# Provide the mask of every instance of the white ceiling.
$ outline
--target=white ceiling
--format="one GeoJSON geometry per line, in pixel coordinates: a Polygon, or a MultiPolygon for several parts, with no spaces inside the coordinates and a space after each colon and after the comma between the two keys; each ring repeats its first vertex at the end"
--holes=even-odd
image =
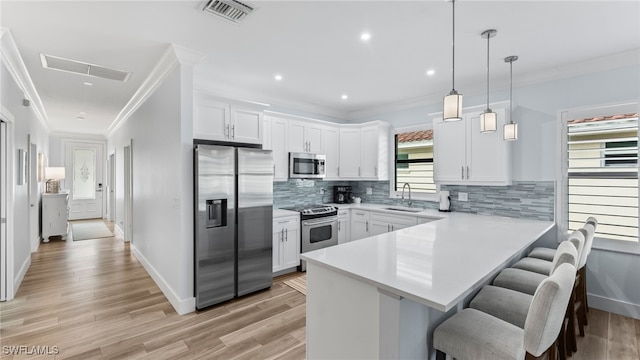
{"type": "MultiPolygon", "coordinates": [[[[196,67],[195,80],[198,86],[210,88],[223,95],[287,106],[348,120],[368,110],[419,99],[439,99],[451,89],[451,3],[442,1],[245,1],[257,8],[242,24],[236,25],[201,11],[204,1],[18,1],[2,0],[0,24],[11,32],[44,105],[52,130],[58,132],[103,134],[148,75],[170,43],[204,53],[207,57],[196,67]],[[125,83],[42,69],[39,53],[67,58],[133,72],[129,81],[125,83]],[[359,39],[363,30],[372,33],[368,44],[359,39]],[[285,77],[280,83],[273,80],[276,72],[285,77]],[[436,71],[432,77],[424,75],[428,68],[436,71]],[[85,112],[85,120],[78,120],[79,112],[85,112]],[[348,100],[341,100],[341,94],[348,94],[348,100]],[[86,81],[93,82],[93,86],[82,85],[86,81]]],[[[479,33],[494,27],[499,32],[491,41],[491,89],[508,86],[508,66],[502,59],[510,54],[521,57],[514,65],[514,75],[519,82],[567,76],[580,69],[593,70],[640,62],[640,1],[466,1],[456,1],[456,88],[465,94],[484,94],[486,85],[486,42],[479,33]]]]}

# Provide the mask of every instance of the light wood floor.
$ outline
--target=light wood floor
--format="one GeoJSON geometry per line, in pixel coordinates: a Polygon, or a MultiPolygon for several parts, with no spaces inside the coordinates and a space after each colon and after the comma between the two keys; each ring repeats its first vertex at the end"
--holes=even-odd
{"type": "MultiPolygon", "coordinates": [[[[274,279],[273,288],[255,295],[231,301],[203,312],[178,316],[153,281],[131,253],[128,245],[116,237],[74,242],[57,240],[42,245],[32,257],[32,264],[14,300],[0,304],[0,359],[266,359],[303,359],[305,355],[305,296],[282,282],[300,275],[292,274],[274,279]],[[60,351],[57,356],[12,355],[5,353],[6,346],[48,347],[51,352],[60,351]]],[[[640,360],[640,321],[591,308],[585,338],[578,338],[578,351],[571,360],[640,360]]]]}
{"type": "Polygon", "coordinates": [[[72,242],[56,240],[41,244],[37,253],[33,254],[31,266],[14,300],[0,304],[0,358],[5,359],[258,359],[304,359],[306,342],[305,296],[283,283],[297,274],[276,278],[271,289],[218,306],[202,312],[179,316],[130,251],[128,244],[116,237],[72,242]],[[38,346],[53,353],[58,349],[59,355],[37,356],[24,354],[17,356],[5,353],[7,346],[38,346]]]}

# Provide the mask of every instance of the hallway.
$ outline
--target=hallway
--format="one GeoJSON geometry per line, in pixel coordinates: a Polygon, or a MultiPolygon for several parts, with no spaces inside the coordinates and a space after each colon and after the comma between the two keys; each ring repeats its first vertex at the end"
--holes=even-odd
{"type": "Polygon", "coordinates": [[[32,264],[14,300],[0,304],[0,336],[3,348],[0,359],[116,359],[120,358],[177,359],[249,359],[254,358],[303,359],[305,355],[305,296],[281,282],[292,276],[277,277],[272,288],[249,297],[231,301],[207,311],[179,316],[131,252],[129,245],[117,237],[72,242],[57,240],[41,244],[38,252],[32,255],[32,264]],[[12,356],[5,353],[6,346],[27,346],[18,355],[12,356]],[[27,355],[27,351],[32,351],[37,347],[47,355],[38,356],[27,355]]]}

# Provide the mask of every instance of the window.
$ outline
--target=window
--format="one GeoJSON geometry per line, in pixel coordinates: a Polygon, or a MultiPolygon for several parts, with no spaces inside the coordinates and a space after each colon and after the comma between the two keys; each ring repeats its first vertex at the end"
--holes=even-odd
{"type": "Polygon", "coordinates": [[[589,215],[598,218],[596,237],[638,243],[638,113],[568,120],[566,129],[567,134],[568,226],[569,231],[580,228],[589,215]]]}
{"type": "Polygon", "coordinates": [[[436,191],[436,186],[433,179],[433,130],[421,130],[416,131],[397,133],[395,136],[395,174],[393,188],[396,192],[401,192],[405,183],[409,183],[413,194],[434,194],[436,191]]]}

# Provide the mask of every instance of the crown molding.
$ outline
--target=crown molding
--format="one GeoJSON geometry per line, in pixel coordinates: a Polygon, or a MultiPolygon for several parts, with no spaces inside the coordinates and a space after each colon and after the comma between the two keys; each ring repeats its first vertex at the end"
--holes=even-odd
{"type": "Polygon", "coordinates": [[[170,44],[155,66],[142,84],[123,108],[114,120],[107,130],[107,137],[112,136],[130,117],[153,93],[164,81],[173,70],[180,65],[193,66],[204,58],[204,54],[174,44],[170,44]]]}
{"type": "Polygon", "coordinates": [[[0,54],[2,61],[6,66],[9,72],[19,87],[23,92],[25,97],[31,102],[31,107],[47,133],[51,132],[51,127],[44,106],[37,90],[31,78],[12,35],[9,29],[2,27],[0,30],[0,54]]]}

